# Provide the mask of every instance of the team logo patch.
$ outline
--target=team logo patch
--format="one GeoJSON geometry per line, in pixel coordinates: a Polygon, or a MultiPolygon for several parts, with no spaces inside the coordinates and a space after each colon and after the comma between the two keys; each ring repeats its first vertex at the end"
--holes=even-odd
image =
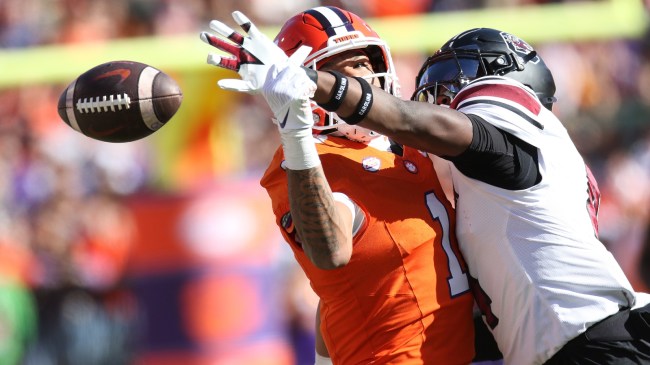
{"type": "Polygon", "coordinates": [[[362,160],[362,165],[365,170],[371,172],[376,172],[380,169],[381,165],[381,164],[380,160],[376,157],[367,157],[362,160]]]}
{"type": "Polygon", "coordinates": [[[406,160],[404,161],[403,162],[405,167],[410,173],[417,174],[418,170],[417,166],[412,162],[407,160],[406,160]]]}
{"type": "MultiPolygon", "coordinates": [[[[519,56],[523,58],[530,53],[534,51],[533,47],[523,40],[509,33],[501,32],[501,35],[505,42],[508,48],[514,52],[519,56]]],[[[540,58],[538,56],[534,56],[529,62],[536,64],[538,63],[540,58]]]]}

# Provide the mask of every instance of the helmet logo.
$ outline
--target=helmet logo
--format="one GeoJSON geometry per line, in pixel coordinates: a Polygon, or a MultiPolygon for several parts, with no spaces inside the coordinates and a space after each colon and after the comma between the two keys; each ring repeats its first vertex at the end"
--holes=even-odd
{"type": "MultiPolygon", "coordinates": [[[[525,58],[529,54],[534,51],[533,47],[526,42],[519,38],[509,33],[501,32],[501,36],[506,44],[508,48],[521,58],[525,58]]],[[[540,58],[538,56],[534,56],[529,62],[536,64],[538,63],[540,58]]]]}

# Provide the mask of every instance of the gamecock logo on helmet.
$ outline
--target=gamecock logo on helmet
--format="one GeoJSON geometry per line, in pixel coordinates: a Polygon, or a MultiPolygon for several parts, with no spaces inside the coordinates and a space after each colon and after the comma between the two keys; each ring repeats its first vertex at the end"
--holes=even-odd
{"type": "MultiPolygon", "coordinates": [[[[513,35],[508,33],[502,32],[501,35],[505,42],[508,48],[514,52],[521,57],[523,57],[534,51],[533,47],[532,47],[527,43],[521,39],[513,35]]],[[[536,63],[539,61],[539,57],[536,56],[528,62],[536,63]]]]}

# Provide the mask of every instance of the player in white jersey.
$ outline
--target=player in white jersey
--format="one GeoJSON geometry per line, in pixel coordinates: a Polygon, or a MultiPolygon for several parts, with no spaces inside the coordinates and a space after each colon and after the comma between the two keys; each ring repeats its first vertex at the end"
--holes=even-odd
{"type": "Polygon", "coordinates": [[[647,295],[635,293],[617,262],[597,238],[598,189],[584,162],[561,123],[550,110],[554,99],[555,86],[550,72],[532,47],[513,35],[493,29],[474,29],[455,36],[422,66],[414,99],[449,105],[447,110],[396,102],[389,105],[378,97],[374,103],[385,107],[367,113],[362,125],[382,132],[401,142],[445,157],[453,163],[452,174],[457,206],[458,237],[472,277],[476,279],[475,296],[507,364],[578,364],[585,363],[612,364],[650,362],[650,318],[647,295]]]}
{"type": "MultiPolygon", "coordinates": [[[[452,174],[457,203],[458,237],[475,285],[475,296],[507,364],[631,364],[650,363],[650,295],[634,291],[617,262],[597,238],[598,188],[564,127],[551,111],[555,90],[552,74],[530,45],[513,35],[493,29],[481,28],[467,31],[455,36],[425,62],[417,78],[418,87],[412,99],[430,102],[403,101],[362,80],[346,79],[322,72],[304,71],[318,84],[313,100],[322,106],[336,104],[335,112],[347,122],[375,130],[403,144],[436,154],[452,162],[452,174]]],[[[275,82],[286,82],[292,72],[284,72],[265,78],[264,87],[272,89],[275,82]]],[[[278,90],[278,98],[291,98],[278,90]]]]}

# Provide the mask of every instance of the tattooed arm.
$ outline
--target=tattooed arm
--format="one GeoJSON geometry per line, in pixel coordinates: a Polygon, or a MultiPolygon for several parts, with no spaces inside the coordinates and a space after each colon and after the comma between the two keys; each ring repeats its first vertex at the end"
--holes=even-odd
{"type": "Polygon", "coordinates": [[[306,254],[315,265],[322,269],[334,269],[346,265],[350,259],[352,252],[352,246],[354,211],[353,207],[335,199],[321,166],[303,170],[287,170],[289,197],[292,217],[300,241],[306,254]]]}

